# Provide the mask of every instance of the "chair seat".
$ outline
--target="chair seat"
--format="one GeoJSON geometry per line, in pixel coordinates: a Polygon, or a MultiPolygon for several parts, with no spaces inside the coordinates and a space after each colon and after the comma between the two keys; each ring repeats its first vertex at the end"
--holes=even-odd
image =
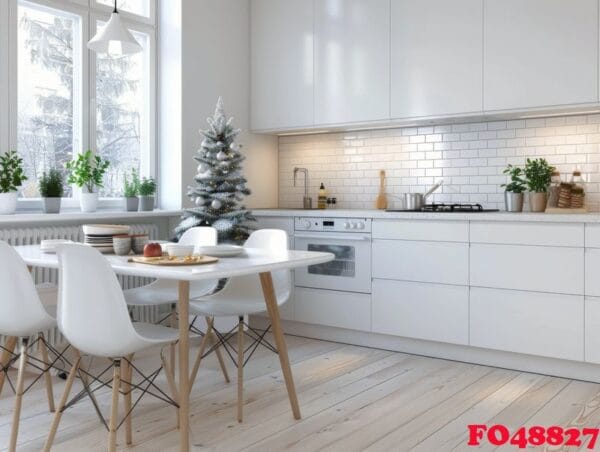
{"type": "Polygon", "coordinates": [[[194,315],[214,317],[225,316],[240,316],[259,313],[267,311],[266,305],[264,301],[257,301],[242,299],[232,299],[234,298],[220,299],[214,296],[214,299],[204,300],[202,299],[190,301],[190,314],[194,315]]]}
{"type": "MultiPolygon", "coordinates": [[[[126,303],[131,306],[154,306],[158,305],[176,303],[178,299],[178,285],[177,281],[171,280],[158,280],[150,284],[141,287],[125,290],[124,293],[126,303]]],[[[195,281],[190,284],[190,298],[196,298],[204,296],[211,292],[216,288],[218,281],[195,281]]]]}
{"type": "Polygon", "coordinates": [[[144,323],[133,323],[135,331],[146,341],[156,344],[173,342],[178,340],[179,336],[179,331],[176,329],[154,324],[144,323]]]}

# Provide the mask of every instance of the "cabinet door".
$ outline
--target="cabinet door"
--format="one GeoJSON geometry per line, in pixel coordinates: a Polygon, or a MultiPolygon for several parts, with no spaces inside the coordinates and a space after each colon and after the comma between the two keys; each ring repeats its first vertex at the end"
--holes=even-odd
{"type": "Polygon", "coordinates": [[[252,0],[251,19],[251,125],[254,130],[294,128],[313,125],[313,118],[313,0],[252,0]]]}
{"type": "Polygon", "coordinates": [[[584,356],[584,297],[541,293],[491,289],[471,288],[470,301],[470,345],[519,353],[582,361],[584,356]]]}
{"type": "Polygon", "coordinates": [[[398,118],[454,114],[481,111],[483,107],[482,84],[483,58],[482,54],[483,38],[482,32],[483,12],[483,0],[392,0],[391,63],[391,117],[398,118]]]}
{"type": "Polygon", "coordinates": [[[389,0],[320,0],[315,3],[315,122],[320,125],[389,119],[389,68],[390,8],[389,0]]]}
{"type": "Polygon", "coordinates": [[[484,31],[484,110],[512,109],[594,102],[598,102],[598,0],[485,0],[484,31]]]}
{"type": "Polygon", "coordinates": [[[373,312],[372,316],[373,332],[413,338],[468,345],[469,314],[469,288],[465,286],[457,286],[406,282],[374,279],[373,284],[373,312]]]}
{"type": "Polygon", "coordinates": [[[600,364],[600,298],[594,297],[587,297],[585,300],[585,361],[600,364]]]}

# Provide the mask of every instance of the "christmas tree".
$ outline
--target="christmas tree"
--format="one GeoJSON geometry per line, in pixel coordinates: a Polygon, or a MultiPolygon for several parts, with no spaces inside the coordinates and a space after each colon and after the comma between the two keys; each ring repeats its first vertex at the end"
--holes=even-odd
{"type": "Polygon", "coordinates": [[[250,211],[239,204],[250,191],[246,186],[247,181],[243,175],[241,165],[245,158],[240,151],[241,147],[234,140],[241,131],[232,127],[233,118],[226,119],[222,99],[219,98],[214,115],[207,119],[210,128],[200,131],[203,141],[194,158],[198,163],[195,186],[190,186],[187,195],[197,206],[184,211],[182,222],[175,228],[175,234],[178,239],[185,230],[197,226],[212,226],[218,230],[219,241],[241,243],[248,237],[250,229],[249,223],[255,220],[250,211]]]}

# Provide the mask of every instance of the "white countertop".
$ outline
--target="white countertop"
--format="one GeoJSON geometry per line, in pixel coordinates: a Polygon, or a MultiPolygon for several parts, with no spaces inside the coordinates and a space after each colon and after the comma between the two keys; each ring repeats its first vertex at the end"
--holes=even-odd
{"type": "Polygon", "coordinates": [[[140,212],[112,211],[99,211],[91,213],[83,213],[78,210],[69,210],[56,214],[46,214],[38,212],[21,212],[10,215],[0,215],[0,226],[21,223],[33,224],[38,223],[57,223],[87,221],[99,221],[115,219],[134,220],[139,219],[163,217],[179,217],[183,212],[179,210],[159,210],[140,212]]]}
{"type": "Polygon", "coordinates": [[[324,217],[337,218],[341,217],[354,218],[389,219],[432,220],[478,221],[529,222],[585,223],[600,223],[600,213],[596,212],[584,214],[553,214],[525,212],[521,213],[497,212],[467,213],[444,213],[422,212],[387,212],[380,210],[349,210],[339,209],[319,210],[313,209],[309,210],[297,209],[252,209],[253,215],[261,217],[271,216],[276,217],[324,217]]]}

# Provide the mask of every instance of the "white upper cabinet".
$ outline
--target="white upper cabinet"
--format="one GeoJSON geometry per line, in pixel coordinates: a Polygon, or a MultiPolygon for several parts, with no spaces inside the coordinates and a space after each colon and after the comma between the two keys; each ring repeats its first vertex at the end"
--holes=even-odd
{"type": "Polygon", "coordinates": [[[251,0],[251,125],[253,130],[277,129],[312,126],[314,122],[313,93],[313,22],[313,0],[251,0]]]}
{"type": "Polygon", "coordinates": [[[349,123],[389,119],[390,71],[390,0],[317,0],[315,5],[315,121],[317,125],[349,123]]]}
{"type": "Polygon", "coordinates": [[[482,84],[483,58],[482,52],[483,40],[482,22],[483,18],[483,0],[391,0],[391,118],[405,118],[479,112],[483,109],[482,84]]]}
{"type": "Polygon", "coordinates": [[[484,110],[516,109],[598,102],[598,0],[484,0],[484,110]]]}

